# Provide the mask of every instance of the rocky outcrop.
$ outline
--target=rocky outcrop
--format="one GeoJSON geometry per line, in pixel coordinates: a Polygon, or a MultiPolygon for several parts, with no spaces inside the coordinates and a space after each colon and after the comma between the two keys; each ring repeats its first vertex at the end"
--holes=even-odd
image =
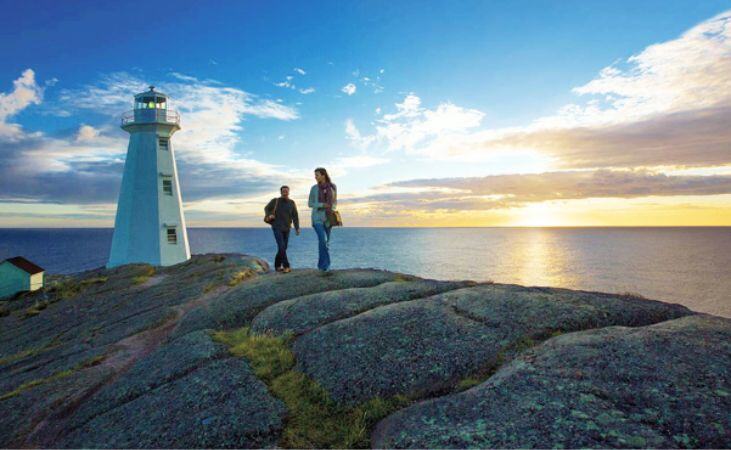
{"type": "Polygon", "coordinates": [[[284,414],[281,404],[269,396],[264,386],[251,374],[245,361],[229,361],[222,366],[213,364],[214,359],[230,356],[224,347],[214,345],[207,333],[190,335],[177,346],[168,340],[183,316],[203,306],[236,283],[267,272],[268,265],[259,259],[240,255],[202,255],[177,266],[154,269],[148,266],[134,265],[108,270],[101,269],[73,276],[52,278],[47,289],[15,299],[10,305],[12,313],[0,321],[0,403],[9,413],[0,418],[0,445],[6,447],[38,446],[49,447],[67,446],[204,447],[226,438],[243,446],[273,445],[284,414]],[[177,419],[190,425],[204,414],[215,415],[218,407],[213,403],[217,390],[220,398],[230,398],[232,406],[249,408],[252,412],[264,404],[268,420],[261,419],[246,434],[251,440],[223,431],[218,440],[215,433],[183,435],[180,428],[164,430],[167,419],[174,409],[177,419]],[[217,379],[227,371],[226,366],[236,367],[236,373],[224,382],[217,379]],[[247,386],[247,394],[232,388],[236,383],[247,386]],[[184,404],[200,405],[187,409],[184,404]],[[202,435],[200,442],[190,439],[202,435]],[[104,435],[104,428],[113,431],[104,435]],[[209,404],[210,411],[201,408],[209,404]]]}
{"type": "Polygon", "coordinates": [[[196,256],[186,263],[167,268],[134,265],[51,279],[51,288],[16,298],[4,306],[11,312],[0,320],[0,407],[0,447],[237,447],[276,447],[287,440],[302,411],[317,411],[317,401],[328,407],[330,427],[340,411],[361,434],[376,424],[371,440],[375,447],[680,447],[731,447],[731,379],[731,320],[696,314],[681,306],[629,296],[559,289],[427,280],[381,270],[355,269],[325,273],[298,269],[289,274],[270,273],[266,263],[254,257],[230,254],[196,256]]]}
{"type": "Polygon", "coordinates": [[[731,398],[729,372],[731,365],[731,320],[705,315],[697,315],[639,328],[611,327],[559,336],[525,352],[510,363],[502,367],[483,384],[461,393],[423,402],[398,412],[380,423],[373,434],[373,446],[380,448],[516,448],[546,447],[559,448],[620,448],[635,447],[670,448],[687,447],[726,448],[731,441],[731,398]]]}
{"type": "Polygon", "coordinates": [[[354,316],[380,306],[429,296],[473,284],[469,282],[445,282],[430,280],[403,280],[388,282],[369,288],[355,288],[336,290],[313,294],[279,302],[263,310],[252,322],[252,329],[256,332],[292,333],[299,335],[309,332],[328,323],[354,316]]]}
{"type": "Polygon", "coordinates": [[[504,362],[513,348],[528,340],[541,340],[556,332],[576,331],[600,326],[648,324],[680,317],[689,313],[684,307],[651,301],[625,298],[596,293],[576,292],[565,290],[490,284],[455,290],[443,294],[411,301],[392,304],[324,326],[299,338],[294,346],[299,368],[328,390],[335,400],[348,404],[358,403],[376,396],[386,397],[401,394],[417,398],[447,391],[462,379],[473,375],[479,376],[504,362]]]}

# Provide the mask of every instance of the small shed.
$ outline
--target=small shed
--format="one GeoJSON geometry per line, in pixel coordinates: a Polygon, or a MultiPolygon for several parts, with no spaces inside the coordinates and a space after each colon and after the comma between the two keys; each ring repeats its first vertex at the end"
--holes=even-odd
{"type": "Polygon", "coordinates": [[[16,256],[0,262],[0,298],[11,296],[22,291],[34,291],[43,287],[44,283],[44,269],[21,256],[16,256]]]}

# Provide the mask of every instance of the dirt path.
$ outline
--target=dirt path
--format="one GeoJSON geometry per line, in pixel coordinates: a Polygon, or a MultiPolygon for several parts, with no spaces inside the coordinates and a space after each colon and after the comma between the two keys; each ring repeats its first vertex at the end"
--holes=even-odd
{"type": "MultiPolygon", "coordinates": [[[[112,345],[112,349],[100,364],[83,370],[91,370],[99,372],[102,376],[101,380],[85,389],[66,398],[55,407],[44,412],[44,416],[38,418],[38,422],[18,446],[21,447],[47,448],[53,446],[61,436],[69,431],[65,426],[67,421],[83,403],[89,399],[101,389],[114,383],[138,361],[156,350],[165,343],[180,321],[189,311],[205,305],[215,298],[231,289],[231,287],[224,285],[207,292],[182,304],[170,308],[173,313],[171,317],[158,326],[127,337],[112,345]],[[111,374],[103,375],[111,369],[111,374]]],[[[145,283],[148,286],[160,283],[165,276],[153,277],[145,283]]]]}

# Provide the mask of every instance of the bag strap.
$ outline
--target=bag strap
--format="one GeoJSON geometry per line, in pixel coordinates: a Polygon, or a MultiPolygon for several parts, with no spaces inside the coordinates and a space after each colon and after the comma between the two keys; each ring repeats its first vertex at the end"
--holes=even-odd
{"type": "Polygon", "coordinates": [[[275,202],[275,206],[272,216],[273,214],[276,218],[276,213],[278,205],[279,199],[278,197],[275,202]]]}

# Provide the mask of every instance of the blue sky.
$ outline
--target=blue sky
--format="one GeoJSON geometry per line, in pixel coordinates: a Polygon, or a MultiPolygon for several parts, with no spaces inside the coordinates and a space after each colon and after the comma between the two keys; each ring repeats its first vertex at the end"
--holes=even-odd
{"type": "Polygon", "coordinates": [[[304,194],[312,168],[321,165],[333,168],[345,206],[350,200],[356,225],[450,225],[467,210],[476,218],[472,225],[611,224],[609,218],[578,215],[589,200],[597,211],[616,206],[618,215],[637,217],[626,201],[653,203],[658,214],[642,218],[648,224],[665,224],[682,215],[678,204],[704,209],[700,216],[730,218],[728,164],[719,150],[704,150],[700,157],[678,147],[636,159],[627,142],[649,149],[668,144],[669,123],[698,124],[698,111],[716,107],[716,115],[674,142],[691,142],[701,129],[717,138],[708,148],[719,149],[728,144],[721,128],[707,128],[728,118],[727,111],[718,109],[729,92],[728,75],[718,72],[711,82],[694,77],[718,65],[694,60],[697,54],[728,61],[728,1],[673,1],[285,2],[2,2],[0,104],[0,154],[5,182],[0,181],[0,226],[111,226],[127,139],[116,123],[133,95],[151,82],[179,100],[185,131],[176,136],[182,191],[192,225],[258,225],[258,204],[285,182],[304,194]],[[532,188],[542,192],[523,192],[519,178],[503,186],[497,176],[566,172],[565,176],[545,175],[553,183],[577,179],[576,170],[590,170],[595,184],[626,184],[625,174],[642,187],[605,192],[568,185],[558,198],[544,195],[552,187],[542,180],[532,188]],[[602,146],[579,145],[576,134],[555,136],[558,130],[587,128],[598,133],[602,146]],[[694,37],[686,33],[698,27],[711,29],[694,37]],[[660,87],[646,96],[644,85],[660,87]],[[560,150],[546,141],[565,143],[560,150]],[[44,162],[31,168],[34,157],[44,162]],[[381,214],[384,209],[406,214],[381,214]],[[639,132],[648,138],[636,141],[639,132]]]}

